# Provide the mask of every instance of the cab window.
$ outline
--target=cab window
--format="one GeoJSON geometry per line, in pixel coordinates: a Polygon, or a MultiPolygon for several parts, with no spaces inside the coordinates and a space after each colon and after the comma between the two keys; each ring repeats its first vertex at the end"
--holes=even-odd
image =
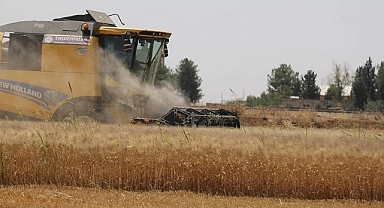
{"type": "Polygon", "coordinates": [[[2,43],[2,65],[5,68],[19,70],[41,70],[42,47],[42,43],[43,35],[39,34],[29,34],[15,33],[11,33],[8,37],[4,36],[2,43]]]}

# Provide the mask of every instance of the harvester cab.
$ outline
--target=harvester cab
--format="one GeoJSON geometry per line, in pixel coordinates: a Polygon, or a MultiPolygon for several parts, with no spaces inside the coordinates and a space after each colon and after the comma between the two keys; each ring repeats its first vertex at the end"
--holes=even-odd
{"type": "Polygon", "coordinates": [[[69,16],[57,18],[52,21],[21,21],[0,26],[0,39],[1,43],[0,58],[1,62],[0,69],[0,111],[7,116],[12,116],[44,119],[55,118],[66,118],[70,115],[81,116],[88,116],[97,120],[107,120],[111,122],[128,122],[134,116],[144,112],[148,101],[148,96],[140,90],[140,84],[145,84],[153,85],[157,71],[160,65],[164,63],[164,59],[168,54],[167,46],[171,33],[165,31],[118,27],[106,13],[88,10],[86,14],[69,16]],[[136,77],[138,84],[132,84],[132,77],[136,77]]]}

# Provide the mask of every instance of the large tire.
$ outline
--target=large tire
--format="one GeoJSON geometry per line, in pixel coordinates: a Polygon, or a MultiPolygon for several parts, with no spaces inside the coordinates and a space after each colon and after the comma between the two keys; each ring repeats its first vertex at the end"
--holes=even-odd
{"type": "MultiPolygon", "coordinates": [[[[53,116],[54,119],[59,121],[74,120],[75,120],[84,116],[92,118],[94,120],[98,121],[98,119],[92,115],[98,113],[95,109],[95,104],[96,104],[93,98],[89,98],[87,97],[83,98],[79,97],[81,98],[76,98],[66,102],[59,107],[55,112],[53,116]]],[[[80,119],[78,120],[82,120],[84,119],[80,119]]]]}

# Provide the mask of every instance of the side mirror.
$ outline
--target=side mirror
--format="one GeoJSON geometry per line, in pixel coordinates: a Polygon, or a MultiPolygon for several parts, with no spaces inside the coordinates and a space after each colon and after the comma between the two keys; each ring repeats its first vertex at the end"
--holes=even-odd
{"type": "Polygon", "coordinates": [[[167,44],[165,44],[164,47],[164,57],[168,57],[169,54],[167,44]]]}

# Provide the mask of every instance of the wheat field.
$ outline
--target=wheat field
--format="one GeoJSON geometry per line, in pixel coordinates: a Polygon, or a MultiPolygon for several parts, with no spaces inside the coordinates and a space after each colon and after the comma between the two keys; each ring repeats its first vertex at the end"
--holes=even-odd
{"type": "Polygon", "coordinates": [[[220,128],[194,128],[151,126],[85,124],[73,123],[0,121],[0,185],[4,187],[12,187],[20,185],[52,185],[58,187],[75,187],[130,191],[185,191],[212,195],[302,199],[309,200],[339,200],[384,201],[384,133],[380,130],[348,129],[281,128],[263,127],[244,127],[240,129],[220,128]]]}

